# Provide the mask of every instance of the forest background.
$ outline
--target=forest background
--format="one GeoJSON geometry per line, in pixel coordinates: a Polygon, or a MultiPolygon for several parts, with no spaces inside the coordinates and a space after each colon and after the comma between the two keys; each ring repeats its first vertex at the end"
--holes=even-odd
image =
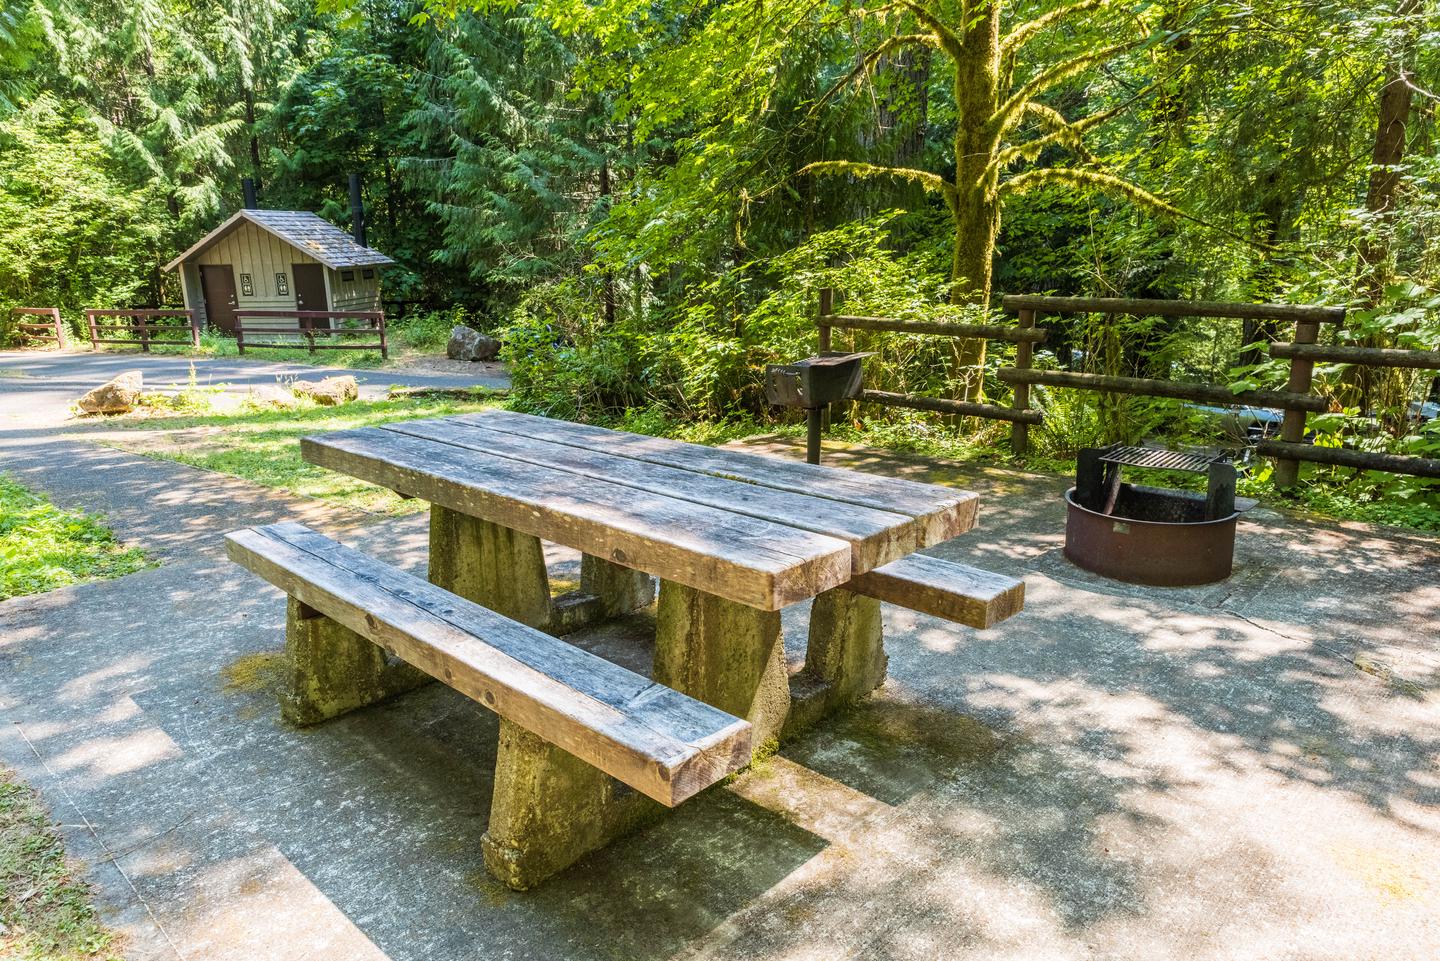
{"type": "MultiPolygon", "coordinates": [[[[1333,304],[1351,308],[1337,343],[1440,349],[1440,28],[1433,0],[1107,2],[1103,0],[681,0],[665,4],[632,0],[0,0],[0,306],[59,306],[73,323],[83,308],[178,303],[177,279],[160,266],[241,205],[241,177],[256,179],[264,207],[310,210],[347,225],[346,176],[362,175],[370,243],[400,262],[385,278],[385,297],[410,302],[411,339],[435,342],[458,319],[503,336],[520,405],[559,417],[755,423],[775,416],[763,401],[763,365],[813,352],[817,290],[838,289],[845,312],[933,320],[993,315],[1001,293],[1036,293],[1333,304]]],[[[1290,333],[1234,321],[1081,315],[1044,321],[1053,332],[1036,366],[1245,386],[1281,385],[1286,365],[1267,359],[1262,344],[1290,333]]],[[[1316,375],[1335,412],[1311,419],[1319,442],[1440,457],[1440,422],[1416,418],[1439,398],[1432,375],[1322,365],[1316,375]]],[[[1182,403],[1040,388],[1032,396],[1047,415],[1032,460],[1065,459],[1079,446],[1113,440],[1216,441],[1211,415],[1182,403]]],[[[993,376],[1014,348],[895,334],[859,334],[871,387],[1002,402],[1010,390],[993,376]]],[[[1440,496],[1433,481],[1329,469],[1308,474],[1316,503],[1375,506],[1370,516],[1440,527],[1440,496]]],[[[838,425],[899,446],[999,452],[1003,426],[868,409],[849,411],[838,425]]]]}

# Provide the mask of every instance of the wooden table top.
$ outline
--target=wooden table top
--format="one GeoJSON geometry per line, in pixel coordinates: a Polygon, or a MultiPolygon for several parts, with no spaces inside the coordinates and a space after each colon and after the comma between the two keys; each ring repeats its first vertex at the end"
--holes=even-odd
{"type": "Polygon", "coordinates": [[[972,528],[979,499],[974,493],[739,451],[714,448],[504,411],[488,411],[451,417],[406,421],[303,438],[301,451],[306,460],[433,503],[756,608],[774,610],[844,584],[853,577],[972,528]]]}

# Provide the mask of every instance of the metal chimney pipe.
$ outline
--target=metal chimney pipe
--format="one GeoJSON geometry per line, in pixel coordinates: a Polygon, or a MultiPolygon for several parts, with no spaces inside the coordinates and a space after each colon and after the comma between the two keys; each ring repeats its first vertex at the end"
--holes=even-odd
{"type": "Polygon", "coordinates": [[[349,194],[352,222],[352,234],[356,242],[362,246],[366,246],[365,218],[361,190],[361,182],[359,173],[350,173],[349,178],[349,194]]]}
{"type": "Polygon", "coordinates": [[[243,205],[245,209],[258,209],[258,204],[256,183],[254,178],[247,177],[242,179],[242,188],[244,200],[243,205]]]}

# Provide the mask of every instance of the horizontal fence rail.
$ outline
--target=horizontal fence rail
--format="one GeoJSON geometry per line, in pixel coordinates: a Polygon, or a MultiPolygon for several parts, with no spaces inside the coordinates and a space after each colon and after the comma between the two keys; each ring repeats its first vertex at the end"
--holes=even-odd
{"type": "Polygon", "coordinates": [[[1269,345],[1270,356],[1285,359],[1301,359],[1313,362],[1324,361],[1352,365],[1415,369],[1440,370],[1440,351],[1433,351],[1351,346],[1324,346],[1316,344],[1274,342],[1269,345]]]}
{"type": "Polygon", "coordinates": [[[1404,474],[1430,478],[1440,478],[1440,459],[1338,448],[1280,441],[1262,441],[1256,446],[1259,453],[1279,459],[1291,459],[1344,467],[1404,474]]]}
{"type": "Polygon", "coordinates": [[[1318,413],[1326,412],[1330,407],[1324,398],[1310,394],[1278,391],[1245,391],[1237,393],[1223,387],[1193,384],[1157,379],[1045,370],[1002,368],[995,373],[999,380],[1011,384],[1025,383],[1105,392],[1159,397],[1219,404],[1241,405],[1282,410],[1292,409],[1318,413]]]}
{"type": "Polygon", "coordinates": [[[384,311],[312,311],[283,310],[244,310],[235,312],[237,349],[240,354],[251,348],[293,349],[304,347],[312,354],[319,350],[338,350],[342,349],[379,350],[383,359],[389,357],[384,311]],[[317,344],[316,337],[373,337],[378,339],[361,343],[331,343],[317,344]],[[297,335],[304,340],[251,341],[246,338],[253,333],[263,336],[297,335]],[[331,320],[360,322],[363,326],[331,326],[331,320]],[[294,320],[294,325],[279,322],[294,320]],[[260,323],[247,323],[253,319],[260,323]]]}
{"type": "Polygon", "coordinates": [[[859,397],[862,401],[896,407],[906,408],[952,415],[969,416],[1012,421],[1018,423],[1038,425],[1043,422],[1042,412],[1035,410],[1024,410],[996,405],[976,403],[943,398],[932,398],[919,395],[895,393],[871,390],[864,390],[859,397]]]}
{"type": "Polygon", "coordinates": [[[1017,344],[1015,366],[996,371],[996,376],[1015,390],[1011,407],[872,390],[862,391],[859,401],[938,413],[1011,421],[1012,445],[1017,454],[1028,452],[1028,427],[1043,423],[1043,412],[1030,408],[1030,386],[1035,385],[1186,400],[1219,405],[1263,407],[1284,411],[1280,441],[1262,440],[1257,452],[1276,459],[1275,484],[1282,489],[1296,485],[1301,461],[1440,479],[1440,459],[1305,445],[1306,414],[1329,411],[1328,401],[1312,392],[1314,363],[1327,362],[1374,367],[1440,370],[1440,351],[1317,345],[1321,324],[1344,325],[1345,308],[1313,305],[1257,304],[1145,299],[1014,295],[1002,297],[1003,309],[1017,313],[1017,325],[932,322],[844,315],[834,311],[835,291],[822,288],[817,322],[821,350],[829,350],[833,328],[998,340],[1017,344]],[[1142,316],[1199,317],[1294,323],[1294,340],[1269,344],[1270,356],[1291,362],[1285,390],[1234,392],[1225,387],[1146,378],[1032,369],[1034,345],[1047,341],[1047,333],[1035,325],[1041,314],[1103,313],[1142,316]]]}
{"type": "Polygon", "coordinates": [[[951,322],[931,322],[837,315],[829,315],[818,318],[817,326],[943,336],[980,338],[1016,342],[1044,342],[1049,333],[1036,329],[1025,329],[1000,325],[967,324],[951,322]]]}
{"type": "Polygon", "coordinates": [[[1002,308],[1014,311],[1029,310],[1041,313],[1103,313],[1151,316],[1202,317],[1343,324],[1346,316],[1345,308],[1307,305],[1260,304],[1150,299],[1040,296],[1035,295],[1007,295],[1002,298],[1002,308]]]}
{"type": "Polygon", "coordinates": [[[66,348],[66,340],[63,323],[59,309],[55,307],[18,307],[11,310],[12,315],[44,317],[50,318],[44,322],[12,321],[12,326],[20,335],[22,346],[28,340],[51,341],[58,349],[66,348]]]}
{"type": "Polygon", "coordinates": [[[99,344],[109,344],[140,347],[142,351],[149,352],[152,345],[165,346],[182,346],[186,344],[198,348],[200,344],[199,330],[194,311],[186,309],[86,309],[85,314],[92,348],[97,349],[99,344]],[[184,324],[164,322],[184,319],[184,324]]]}

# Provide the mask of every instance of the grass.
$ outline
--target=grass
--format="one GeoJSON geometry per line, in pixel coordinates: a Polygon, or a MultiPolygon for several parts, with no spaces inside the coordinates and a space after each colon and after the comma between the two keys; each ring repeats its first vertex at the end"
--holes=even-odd
{"type": "Polygon", "coordinates": [[[65,853],[62,840],[37,794],[8,771],[0,767],[0,926],[0,957],[40,961],[119,961],[115,935],[103,926],[90,900],[88,888],[65,853]]]}
{"type": "Polygon", "coordinates": [[[77,511],[63,510],[0,473],[0,600],[37,593],[89,580],[116,577],[141,569],[148,564],[140,550],[119,545],[108,528],[93,516],[77,511]]]}
{"type": "Polygon", "coordinates": [[[151,416],[141,420],[112,419],[106,426],[125,428],[124,436],[110,435],[100,442],[135,454],[173,461],[250,480],[261,485],[374,513],[403,515],[426,507],[422,502],[402,499],[393,492],[301,460],[298,439],[309,434],[371,426],[388,422],[477,411],[496,404],[496,399],[465,401],[445,399],[414,398],[381,401],[358,401],[337,407],[313,407],[290,410],[255,410],[182,416],[151,416]]]}
{"type": "MultiPolygon", "coordinates": [[[[208,330],[202,333],[200,348],[192,348],[189,343],[166,346],[152,344],[151,353],[157,355],[217,358],[231,358],[264,362],[293,363],[352,369],[372,369],[381,367],[385,362],[378,350],[319,350],[313,354],[303,347],[254,349],[241,357],[235,339],[208,330]]],[[[102,348],[108,353],[140,353],[138,348],[109,345],[102,348]]],[[[391,354],[393,359],[397,351],[392,347],[391,354]]]]}

